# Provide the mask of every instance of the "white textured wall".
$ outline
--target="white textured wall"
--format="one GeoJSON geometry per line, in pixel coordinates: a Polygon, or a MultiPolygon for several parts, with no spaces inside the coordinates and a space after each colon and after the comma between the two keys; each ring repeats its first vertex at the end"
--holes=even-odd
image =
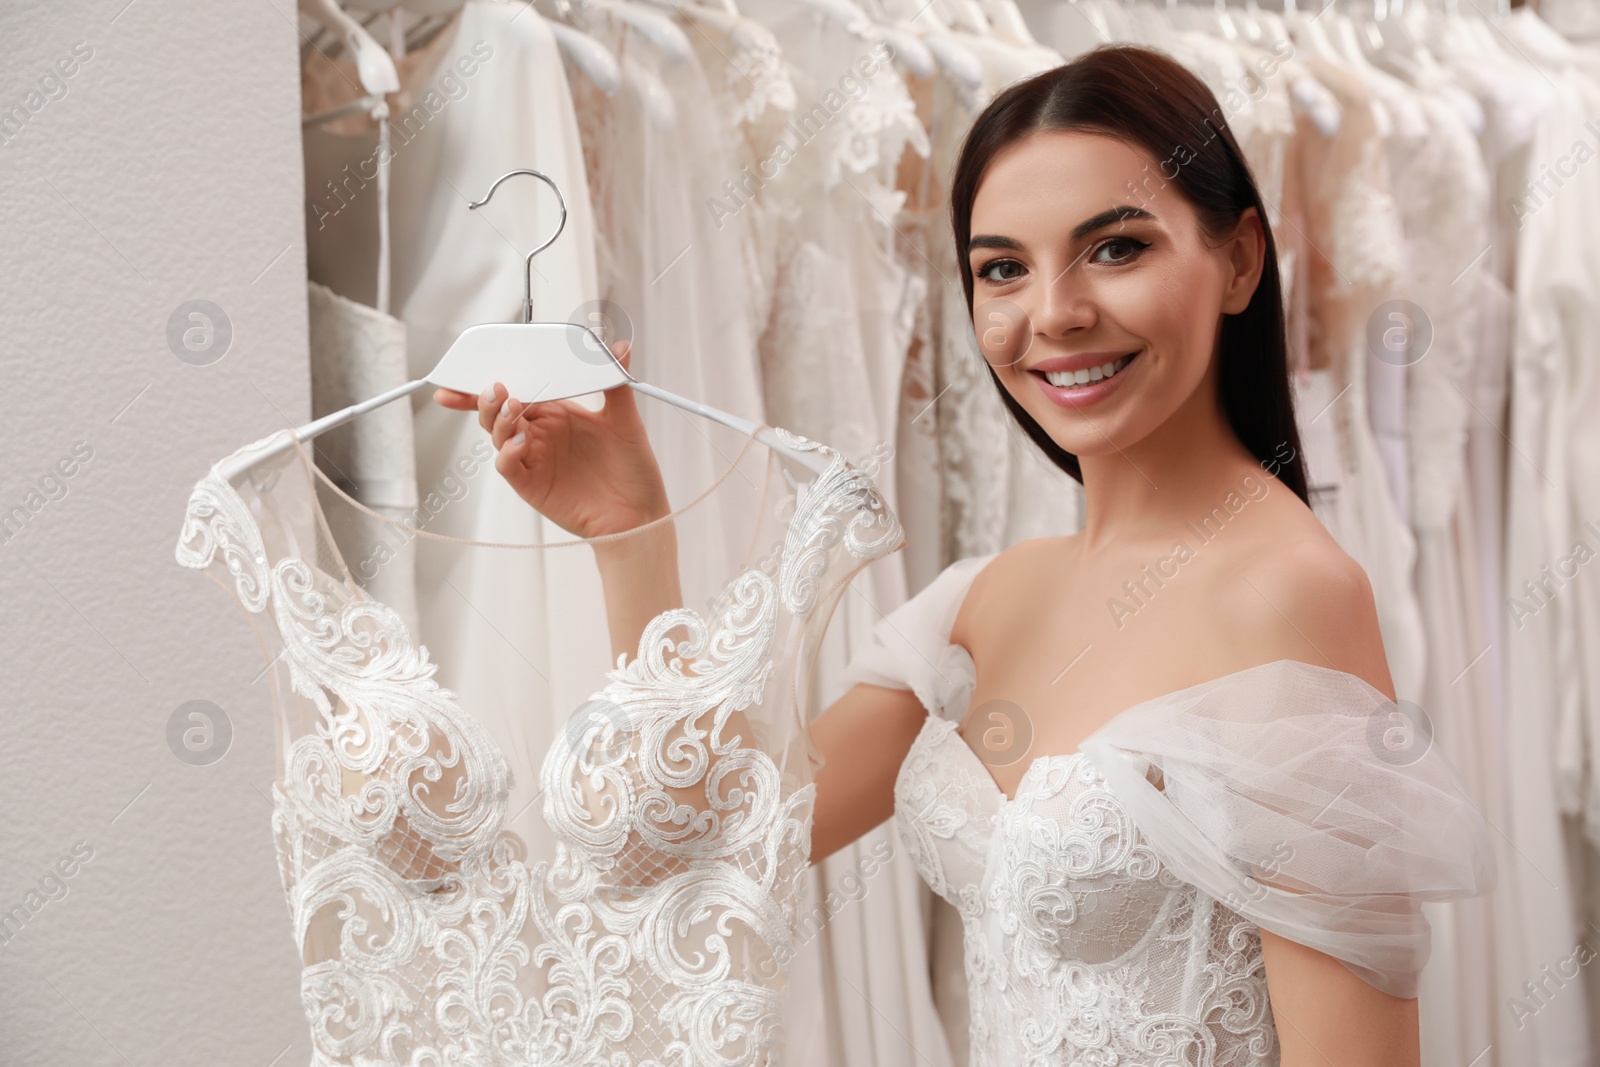
{"type": "Polygon", "coordinates": [[[267,789],[274,772],[265,682],[252,686],[263,660],[232,597],[173,560],[186,494],[211,460],[308,412],[297,44],[292,0],[102,0],[64,3],[0,2],[0,596],[0,1064],[87,1067],[306,1064],[311,1053],[298,1001],[298,968],[272,849],[267,789]],[[183,762],[168,745],[168,719],[192,699],[219,705],[233,725],[227,752],[207,766],[183,762]],[[223,308],[234,334],[224,356],[180,359],[168,343],[168,317],[197,298],[223,308]]]}

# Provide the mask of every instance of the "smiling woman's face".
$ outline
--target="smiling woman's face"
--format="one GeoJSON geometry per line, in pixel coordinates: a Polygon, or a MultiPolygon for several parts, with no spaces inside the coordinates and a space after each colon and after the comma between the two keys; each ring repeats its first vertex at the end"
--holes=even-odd
{"type": "Polygon", "coordinates": [[[1125,141],[1087,132],[1048,132],[1031,135],[998,152],[985,171],[972,207],[969,263],[972,271],[974,326],[981,350],[1008,391],[1062,449],[1082,457],[1124,450],[1138,443],[1181,411],[1218,413],[1213,358],[1223,315],[1245,309],[1259,274],[1243,279],[1235,241],[1208,242],[1192,205],[1161,175],[1160,162],[1125,141]]]}

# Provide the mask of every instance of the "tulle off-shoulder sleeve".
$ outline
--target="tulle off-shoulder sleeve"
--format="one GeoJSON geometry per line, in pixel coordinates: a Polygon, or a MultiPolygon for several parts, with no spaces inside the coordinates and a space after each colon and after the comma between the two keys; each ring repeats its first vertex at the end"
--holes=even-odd
{"type": "Polygon", "coordinates": [[[1147,841],[1171,871],[1265,929],[1333,956],[1374,987],[1397,997],[1416,997],[1419,974],[1430,953],[1430,928],[1420,904],[1492,892],[1497,878],[1489,824],[1469,799],[1456,770],[1425,732],[1413,733],[1404,749],[1392,747],[1395,731],[1407,728],[1398,708],[1370,685],[1346,673],[1283,659],[1151,701],[1120,714],[1080,744],[1147,841]]]}
{"type": "Polygon", "coordinates": [[[842,677],[848,682],[911,690],[932,714],[960,720],[965,714],[976,679],[971,658],[961,646],[950,644],[950,636],[956,616],[976,576],[996,553],[959,560],[949,565],[923,589],[877,622],[870,642],[852,657],[842,677]]]}

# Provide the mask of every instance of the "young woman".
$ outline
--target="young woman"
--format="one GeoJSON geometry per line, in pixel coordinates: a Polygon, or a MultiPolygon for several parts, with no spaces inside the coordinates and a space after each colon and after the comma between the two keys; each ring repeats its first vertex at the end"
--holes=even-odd
{"type": "MultiPolygon", "coordinates": [[[[1312,515],[1293,416],[1276,250],[1251,173],[1209,90],[1174,61],[1147,49],[1108,46],[1003,91],[974,122],[953,177],[951,213],[964,288],[983,355],[1003,402],[1031,440],[1085,487],[1086,523],[1076,535],[1028,540],[986,559],[960,561],[886,619],[853,687],[812,724],[825,763],[817,773],[811,858],[825,857],[894,815],[923,876],[963,913],[974,1064],[1418,1065],[1416,976],[1427,956],[1428,929],[1417,902],[1483,891],[1493,877],[1482,827],[1437,749],[1397,758],[1372,742],[1396,710],[1368,579],[1312,515]],[[1107,752],[1140,756],[1130,778],[1107,752]]],[[[670,510],[629,388],[613,390],[599,414],[566,402],[525,407],[497,385],[481,398],[441,392],[441,404],[478,413],[498,450],[498,468],[531,505],[583,537],[631,529],[670,510]]],[[[679,602],[670,523],[657,536],[598,547],[615,650],[631,651],[648,619],[679,602]]]]}

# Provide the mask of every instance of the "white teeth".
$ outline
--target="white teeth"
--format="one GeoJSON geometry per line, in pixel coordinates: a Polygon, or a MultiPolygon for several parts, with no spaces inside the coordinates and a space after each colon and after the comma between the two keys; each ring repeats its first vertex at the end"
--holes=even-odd
{"type": "Polygon", "coordinates": [[[1114,376],[1126,365],[1130,358],[1125,356],[1113,361],[1098,366],[1072,371],[1061,371],[1045,372],[1045,377],[1050,384],[1059,387],[1070,387],[1083,385],[1114,376]]]}

